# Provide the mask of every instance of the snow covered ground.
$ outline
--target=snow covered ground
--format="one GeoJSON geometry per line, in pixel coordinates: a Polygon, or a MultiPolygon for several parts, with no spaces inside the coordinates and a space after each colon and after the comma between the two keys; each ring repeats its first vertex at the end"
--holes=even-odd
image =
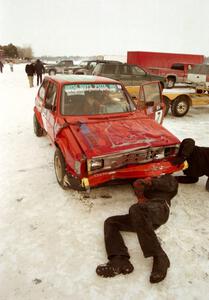
{"type": "MultiPolygon", "coordinates": [[[[123,234],[131,255],[131,260],[135,267],[134,273],[125,276],[121,275],[108,279],[101,278],[96,275],[95,269],[98,264],[106,262],[106,257],[103,240],[103,222],[108,216],[126,213],[130,205],[136,201],[133,191],[129,185],[125,186],[105,187],[92,190],[89,198],[84,198],[81,193],[74,191],[63,191],[57,184],[54,172],[53,161],[54,150],[47,137],[38,138],[34,135],[32,122],[34,99],[38,87],[30,89],[24,70],[24,65],[15,65],[13,74],[6,64],[3,74],[0,73],[0,99],[1,103],[0,118],[1,137],[0,150],[0,300],[40,300],[44,299],[55,300],[120,300],[157,299],[178,300],[185,299],[207,300],[209,293],[209,194],[205,190],[206,177],[201,178],[197,184],[185,186],[180,185],[178,195],[173,199],[170,220],[157,231],[164,248],[171,260],[171,265],[166,279],[161,283],[154,285],[149,284],[149,277],[152,266],[152,259],[144,259],[135,234],[129,233],[123,234]]],[[[199,146],[209,146],[209,107],[192,108],[184,118],[176,118],[170,115],[164,120],[164,126],[170,130],[181,139],[188,137],[194,138],[199,146]]]]}

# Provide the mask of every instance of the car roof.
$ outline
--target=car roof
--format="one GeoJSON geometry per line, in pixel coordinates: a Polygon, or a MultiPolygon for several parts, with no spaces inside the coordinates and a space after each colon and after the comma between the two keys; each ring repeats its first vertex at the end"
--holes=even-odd
{"type": "Polygon", "coordinates": [[[45,78],[50,78],[57,82],[62,83],[62,84],[65,83],[86,83],[114,83],[121,84],[119,81],[112,79],[104,77],[88,75],[74,75],[56,74],[58,75],[50,76],[45,76],[45,78]]]}

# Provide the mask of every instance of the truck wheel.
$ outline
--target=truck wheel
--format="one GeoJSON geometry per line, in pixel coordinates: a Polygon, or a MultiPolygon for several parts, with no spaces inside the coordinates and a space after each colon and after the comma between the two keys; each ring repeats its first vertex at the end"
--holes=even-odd
{"type": "Polygon", "coordinates": [[[49,75],[51,76],[56,75],[56,70],[52,69],[50,70],[49,71],[49,75]]]}
{"type": "Polygon", "coordinates": [[[62,154],[62,153],[59,148],[57,148],[54,155],[54,167],[57,180],[58,184],[64,189],[68,189],[69,187],[68,180],[67,182],[66,166],[64,158],[62,154]]]}
{"type": "Polygon", "coordinates": [[[165,105],[165,111],[164,115],[165,117],[168,113],[170,108],[170,101],[168,97],[163,95],[163,102],[165,105]]]}
{"type": "Polygon", "coordinates": [[[188,98],[185,96],[178,96],[172,103],[171,107],[171,111],[174,116],[181,117],[187,114],[188,110],[189,112],[190,104],[188,98]]]}
{"type": "Polygon", "coordinates": [[[175,77],[168,77],[167,80],[167,86],[168,90],[169,88],[173,88],[175,84],[176,80],[175,77]]]}
{"type": "Polygon", "coordinates": [[[34,112],[33,121],[34,132],[37,137],[40,137],[44,135],[44,130],[40,125],[38,121],[35,113],[34,112]]]}

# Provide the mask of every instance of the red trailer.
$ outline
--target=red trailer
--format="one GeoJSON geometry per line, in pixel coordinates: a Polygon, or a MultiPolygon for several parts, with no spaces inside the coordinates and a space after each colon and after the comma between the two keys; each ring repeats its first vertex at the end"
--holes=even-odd
{"type": "Polygon", "coordinates": [[[150,70],[154,74],[163,76],[167,79],[168,83],[168,87],[172,88],[175,84],[175,82],[184,82],[187,80],[187,76],[188,70],[192,68],[196,64],[202,64],[204,61],[204,55],[190,54],[165,53],[157,52],[132,51],[131,51],[128,51],[127,56],[127,63],[141,66],[145,67],[150,70]]]}

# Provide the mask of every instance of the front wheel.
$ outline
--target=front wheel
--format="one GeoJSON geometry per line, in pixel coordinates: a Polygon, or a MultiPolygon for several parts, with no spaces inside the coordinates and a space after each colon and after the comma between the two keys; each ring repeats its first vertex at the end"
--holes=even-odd
{"type": "Polygon", "coordinates": [[[188,98],[185,96],[178,96],[172,103],[171,107],[171,111],[174,116],[181,117],[187,114],[188,110],[189,112],[190,104],[188,98]]]}
{"type": "Polygon", "coordinates": [[[38,121],[35,113],[34,112],[33,121],[34,132],[37,137],[40,137],[44,135],[44,130],[40,125],[38,121]]]}
{"type": "Polygon", "coordinates": [[[54,155],[54,167],[57,180],[58,184],[64,189],[68,189],[69,185],[67,180],[66,167],[65,161],[61,151],[57,148],[54,155]]]}

